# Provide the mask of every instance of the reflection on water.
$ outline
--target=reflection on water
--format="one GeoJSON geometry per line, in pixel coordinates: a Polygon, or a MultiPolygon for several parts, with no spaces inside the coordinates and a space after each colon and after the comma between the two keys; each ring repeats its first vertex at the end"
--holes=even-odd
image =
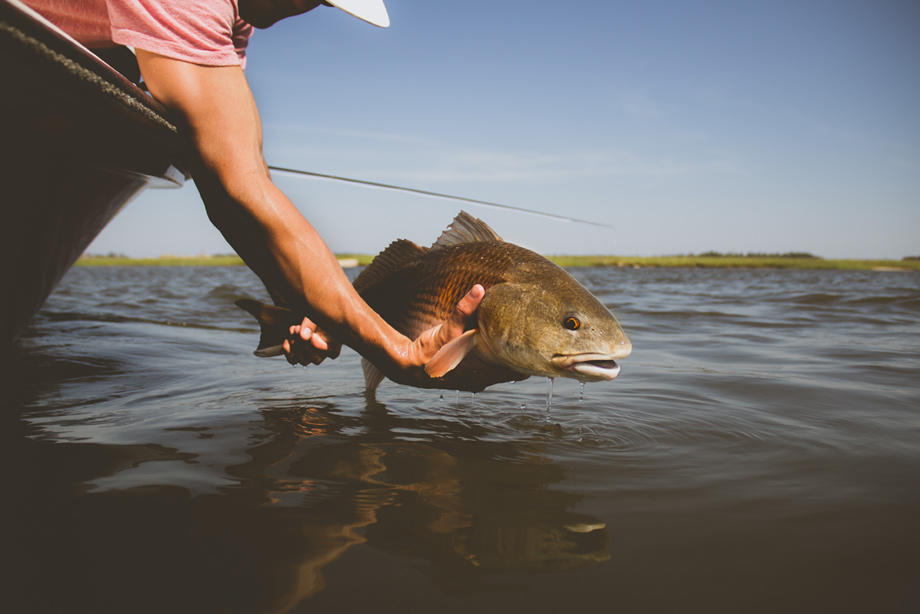
{"type": "Polygon", "coordinates": [[[3,493],[1,608],[5,612],[312,612],[321,611],[554,612],[583,607],[625,611],[908,612],[920,610],[920,357],[920,277],[910,274],[813,272],[585,269],[574,273],[617,313],[636,347],[616,382],[581,387],[577,382],[555,381],[549,413],[545,378],[500,385],[476,395],[412,389],[385,382],[373,400],[364,396],[359,358],[347,350],[335,362],[305,369],[250,356],[257,332],[232,299],[262,291],[246,269],[75,269],[51,298],[7,368],[0,440],[3,493]]]}
{"type": "MultiPolygon", "coordinates": [[[[200,461],[196,454],[159,445],[58,444],[6,432],[20,465],[14,476],[31,495],[20,503],[14,552],[31,554],[17,563],[17,585],[25,590],[27,604],[38,609],[64,609],[73,600],[99,608],[143,592],[145,610],[172,609],[175,598],[192,599],[185,605],[210,611],[286,612],[324,588],[324,568],[356,545],[365,544],[397,557],[416,557],[431,564],[431,580],[446,588],[476,581],[483,571],[512,569],[559,570],[600,562],[609,559],[607,528],[598,518],[570,511],[581,496],[553,487],[565,477],[562,468],[541,453],[541,446],[478,440],[470,428],[446,420],[402,417],[369,399],[360,415],[346,415],[333,403],[278,402],[259,409],[259,420],[227,428],[245,448],[246,460],[228,467],[211,492],[193,495],[196,483],[185,474],[200,461]],[[404,441],[398,432],[426,433],[426,440],[404,441]],[[60,589],[51,593],[41,590],[50,575],[60,589]],[[155,592],[147,583],[156,577],[155,592]]],[[[208,426],[168,428],[170,438],[179,432],[210,441],[208,426]]]]}

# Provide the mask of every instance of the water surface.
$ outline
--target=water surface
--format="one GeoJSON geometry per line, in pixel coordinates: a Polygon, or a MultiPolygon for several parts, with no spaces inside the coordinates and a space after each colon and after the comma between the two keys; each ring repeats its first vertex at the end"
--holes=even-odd
{"type": "Polygon", "coordinates": [[[419,390],[384,382],[374,399],[364,396],[358,355],[346,350],[338,360],[307,369],[251,356],[258,339],[255,323],[231,303],[240,296],[265,297],[257,280],[246,268],[115,268],[74,268],[35,319],[9,371],[2,435],[4,500],[4,611],[233,612],[413,611],[426,612],[557,612],[579,607],[627,612],[713,611],[736,612],[917,612],[920,602],[920,273],[687,269],[579,269],[572,272],[618,315],[635,348],[615,382],[588,385],[556,380],[549,413],[545,378],[499,385],[479,394],[419,390]]]}

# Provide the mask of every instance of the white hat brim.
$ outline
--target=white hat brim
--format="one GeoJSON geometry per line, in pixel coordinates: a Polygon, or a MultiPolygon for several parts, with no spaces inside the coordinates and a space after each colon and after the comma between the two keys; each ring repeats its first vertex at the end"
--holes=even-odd
{"type": "Polygon", "coordinates": [[[389,17],[385,6],[382,0],[325,0],[330,4],[360,19],[379,27],[387,28],[390,24],[389,17]]]}

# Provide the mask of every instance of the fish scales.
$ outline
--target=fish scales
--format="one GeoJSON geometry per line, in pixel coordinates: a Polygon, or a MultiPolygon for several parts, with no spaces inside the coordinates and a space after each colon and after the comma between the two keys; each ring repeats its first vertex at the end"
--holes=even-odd
{"type": "MultiPolygon", "coordinates": [[[[532,253],[513,244],[496,241],[488,241],[429,249],[419,248],[418,257],[359,293],[365,301],[397,330],[411,338],[417,337],[420,333],[450,317],[461,298],[477,283],[487,289],[495,284],[507,281],[510,269],[516,262],[531,259],[532,253]]],[[[470,321],[468,328],[475,328],[475,321],[470,321]]]]}

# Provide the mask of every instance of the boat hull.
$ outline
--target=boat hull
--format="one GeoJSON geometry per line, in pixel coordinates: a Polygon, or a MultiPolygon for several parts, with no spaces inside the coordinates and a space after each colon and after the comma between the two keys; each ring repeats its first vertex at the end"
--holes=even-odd
{"type": "Polygon", "coordinates": [[[95,56],[29,14],[18,2],[0,2],[0,81],[6,85],[0,100],[0,119],[3,123],[0,168],[0,309],[0,343],[11,346],[69,268],[104,227],[127,202],[151,184],[178,186],[184,182],[182,137],[162,106],[95,56]]]}

